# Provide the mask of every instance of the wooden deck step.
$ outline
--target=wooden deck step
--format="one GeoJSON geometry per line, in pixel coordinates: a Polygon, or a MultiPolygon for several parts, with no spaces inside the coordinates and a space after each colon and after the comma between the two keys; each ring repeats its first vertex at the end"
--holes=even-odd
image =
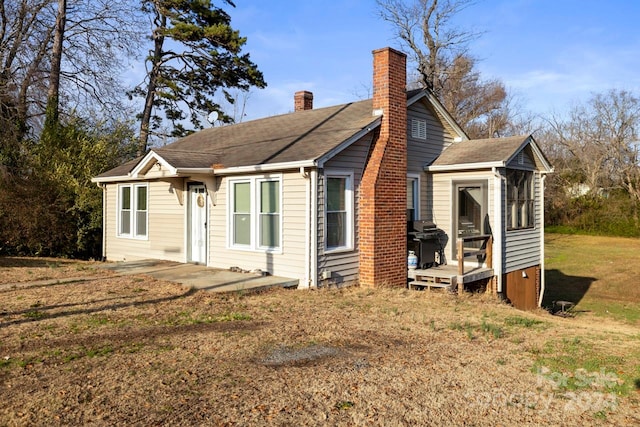
{"type": "Polygon", "coordinates": [[[429,289],[434,288],[441,288],[452,289],[453,287],[451,283],[427,281],[419,280],[415,280],[408,283],[409,289],[416,288],[425,288],[429,289]]]}

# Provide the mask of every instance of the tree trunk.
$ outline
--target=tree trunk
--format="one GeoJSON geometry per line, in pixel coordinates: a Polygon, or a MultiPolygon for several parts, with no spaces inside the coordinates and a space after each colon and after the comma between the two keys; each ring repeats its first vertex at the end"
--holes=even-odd
{"type": "Polygon", "coordinates": [[[149,78],[145,100],[144,108],[141,119],[139,143],[138,145],[137,156],[141,156],[146,153],[150,130],[150,123],[155,99],[158,76],[159,76],[159,69],[161,65],[162,59],[164,36],[161,30],[166,29],[166,17],[156,13],[156,17],[155,21],[158,27],[153,32],[154,46],[154,50],[151,59],[152,67],[149,74],[149,78]]]}
{"type": "Polygon", "coordinates": [[[58,0],[58,7],[51,60],[51,67],[48,92],[47,95],[47,107],[46,114],[45,129],[50,128],[57,125],[59,121],[59,101],[60,79],[64,37],[66,21],[67,0],[58,0]]]}

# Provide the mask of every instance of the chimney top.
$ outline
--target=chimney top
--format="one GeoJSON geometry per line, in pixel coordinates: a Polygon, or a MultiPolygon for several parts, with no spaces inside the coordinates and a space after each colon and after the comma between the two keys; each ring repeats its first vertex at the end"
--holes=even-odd
{"type": "Polygon", "coordinates": [[[309,110],[313,109],[313,93],[308,91],[297,91],[294,96],[294,111],[300,111],[309,110]]]}

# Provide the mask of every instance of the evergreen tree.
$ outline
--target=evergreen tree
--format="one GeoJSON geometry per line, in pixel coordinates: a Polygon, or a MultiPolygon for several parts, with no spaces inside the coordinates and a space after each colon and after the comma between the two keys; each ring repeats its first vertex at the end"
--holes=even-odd
{"type": "MultiPolygon", "coordinates": [[[[214,111],[218,112],[223,123],[231,121],[214,98],[217,91],[221,89],[228,102],[234,102],[229,89],[235,88],[247,90],[252,86],[266,87],[262,74],[246,53],[241,51],[246,42],[239,32],[231,27],[231,18],[222,8],[213,5],[211,0],[143,0],[143,10],[152,16],[153,28],[151,36],[153,47],[147,59],[148,71],[145,81],[133,90],[131,94],[146,98],[141,116],[140,135],[138,154],[142,155],[146,150],[150,134],[161,125],[162,119],[153,109],[160,109],[172,125],[171,136],[182,136],[192,131],[184,126],[184,120],[189,119],[194,129],[200,129],[203,115],[214,111]]],[[[229,0],[223,0],[227,6],[236,6],[229,0]]]]}

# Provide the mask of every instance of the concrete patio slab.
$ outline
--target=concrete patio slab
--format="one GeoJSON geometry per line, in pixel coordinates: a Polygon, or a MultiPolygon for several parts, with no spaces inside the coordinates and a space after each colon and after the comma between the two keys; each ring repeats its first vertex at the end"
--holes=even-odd
{"type": "Polygon", "coordinates": [[[289,288],[298,286],[298,280],[294,279],[275,276],[263,276],[259,274],[238,272],[206,267],[201,265],[189,264],[158,260],[143,260],[139,261],[133,261],[106,263],[99,267],[118,273],[135,275],[140,274],[148,275],[157,279],[180,283],[190,288],[201,289],[216,292],[258,291],[274,287],[282,287],[289,288]]]}

